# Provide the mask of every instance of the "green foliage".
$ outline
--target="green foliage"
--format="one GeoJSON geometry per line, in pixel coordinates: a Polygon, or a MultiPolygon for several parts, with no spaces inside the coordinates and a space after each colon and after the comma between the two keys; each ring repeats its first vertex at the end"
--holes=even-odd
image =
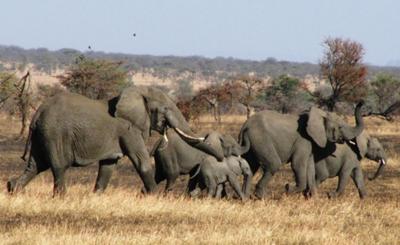
{"type": "Polygon", "coordinates": [[[14,95],[17,91],[16,86],[15,86],[18,80],[15,74],[7,72],[0,72],[0,101],[3,102],[14,95]]]}
{"type": "Polygon", "coordinates": [[[55,95],[66,90],[60,85],[58,83],[53,85],[43,84],[38,84],[37,90],[38,88],[38,94],[40,98],[44,99],[55,95]]]}
{"type": "Polygon", "coordinates": [[[177,83],[177,97],[184,98],[189,98],[193,96],[193,86],[191,82],[187,80],[178,80],[177,83]]]}
{"type": "Polygon", "coordinates": [[[389,74],[384,73],[380,73],[374,77],[370,84],[371,86],[369,97],[369,99],[373,104],[373,111],[383,112],[391,105],[400,100],[400,79],[389,74]]]}
{"type": "Polygon", "coordinates": [[[265,90],[264,96],[264,100],[266,101],[270,108],[279,111],[283,113],[294,112],[304,109],[309,102],[310,98],[301,88],[301,83],[299,79],[295,77],[291,77],[287,75],[282,75],[277,78],[272,80],[272,85],[265,90]]]}
{"type": "Polygon", "coordinates": [[[59,76],[62,85],[64,85],[69,91],[81,94],[93,99],[108,99],[118,94],[122,89],[128,85],[127,72],[121,68],[121,62],[114,62],[106,60],[99,60],[88,58],[82,55],[76,59],[74,64],[68,70],[65,75],[59,76]]]}

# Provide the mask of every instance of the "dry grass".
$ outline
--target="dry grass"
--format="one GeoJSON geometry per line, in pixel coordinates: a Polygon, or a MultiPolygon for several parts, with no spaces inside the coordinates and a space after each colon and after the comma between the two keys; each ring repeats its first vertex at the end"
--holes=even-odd
{"type": "MultiPolygon", "coordinates": [[[[161,195],[143,196],[139,193],[141,183],[128,162],[124,161],[118,165],[109,187],[103,195],[97,195],[92,193],[98,167],[94,165],[87,168],[71,169],[68,173],[67,183],[68,191],[64,198],[51,198],[52,178],[49,172],[44,173],[29,184],[24,192],[11,196],[6,193],[5,188],[0,191],[0,240],[2,244],[60,244],[83,243],[87,244],[156,243],[198,243],[202,244],[215,243],[227,244],[236,243],[269,243],[285,244],[289,243],[334,244],[369,244],[373,243],[394,244],[400,242],[400,166],[399,162],[400,122],[390,124],[376,119],[369,119],[367,123],[369,131],[380,138],[389,151],[389,164],[383,176],[373,182],[366,182],[369,196],[361,202],[352,183],[348,184],[344,197],[334,200],[328,200],[323,193],[336,187],[336,180],[332,179],[323,184],[318,198],[307,200],[299,196],[286,196],[282,194],[284,184],[293,181],[289,166],[285,166],[271,181],[269,197],[263,201],[249,201],[244,204],[232,199],[219,201],[206,199],[192,200],[182,197],[186,178],[181,179],[175,192],[165,198],[161,195]]],[[[11,124],[16,122],[0,116],[0,183],[4,184],[10,176],[14,176],[22,172],[25,164],[19,159],[24,143],[11,140],[19,131],[11,124]]],[[[203,117],[198,125],[201,133],[213,128],[220,129],[236,135],[245,117],[225,117],[221,126],[217,126],[213,121],[203,117]]],[[[371,162],[363,163],[366,172],[373,172],[377,165],[371,162]]]]}

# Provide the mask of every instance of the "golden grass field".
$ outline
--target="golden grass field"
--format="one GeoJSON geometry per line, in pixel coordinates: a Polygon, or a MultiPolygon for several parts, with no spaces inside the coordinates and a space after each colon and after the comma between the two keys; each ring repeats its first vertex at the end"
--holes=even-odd
{"type": "MultiPolygon", "coordinates": [[[[295,244],[400,244],[400,121],[389,123],[377,118],[367,118],[367,131],[379,138],[386,148],[389,156],[388,165],[383,175],[373,182],[366,181],[368,195],[366,199],[361,201],[352,182],[348,184],[345,195],[339,199],[329,200],[324,193],[336,187],[336,179],[331,179],[322,184],[318,197],[306,200],[301,195],[287,196],[283,193],[285,183],[294,181],[288,164],[275,175],[270,184],[270,191],[266,200],[258,201],[250,200],[244,203],[235,200],[187,199],[182,195],[186,181],[184,177],[180,180],[174,193],[165,197],[161,194],[163,183],[159,188],[159,193],[151,196],[140,195],[141,182],[129,162],[125,159],[118,164],[108,189],[101,195],[92,193],[97,172],[96,164],[86,168],[70,169],[67,173],[67,195],[61,198],[52,198],[52,177],[49,171],[42,174],[31,182],[24,191],[12,196],[6,193],[5,184],[9,177],[19,175],[26,165],[20,158],[23,148],[23,142],[14,141],[19,126],[18,121],[2,116],[0,120],[0,181],[2,188],[0,192],[0,244],[162,244],[295,244]]],[[[210,117],[204,117],[195,125],[199,132],[216,129],[231,133],[236,136],[245,118],[241,116],[224,116],[222,125],[218,126],[211,122],[210,117]]],[[[372,162],[364,161],[363,166],[366,172],[370,173],[375,171],[377,164],[372,162]]]]}

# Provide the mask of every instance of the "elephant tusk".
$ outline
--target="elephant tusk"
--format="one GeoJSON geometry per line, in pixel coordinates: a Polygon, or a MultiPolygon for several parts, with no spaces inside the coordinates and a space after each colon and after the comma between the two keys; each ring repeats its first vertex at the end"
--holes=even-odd
{"type": "Polygon", "coordinates": [[[380,161],[384,166],[386,163],[387,162],[383,159],[381,159],[380,161]]]}
{"type": "Polygon", "coordinates": [[[188,135],[178,128],[175,127],[174,129],[180,134],[190,139],[203,141],[206,139],[203,137],[195,137],[188,135]]]}
{"type": "Polygon", "coordinates": [[[349,143],[353,145],[357,145],[356,144],[354,141],[350,140],[349,143]]]}
{"type": "Polygon", "coordinates": [[[166,131],[164,131],[163,137],[166,143],[168,143],[169,139],[168,141],[168,138],[166,134],[166,131]]]}

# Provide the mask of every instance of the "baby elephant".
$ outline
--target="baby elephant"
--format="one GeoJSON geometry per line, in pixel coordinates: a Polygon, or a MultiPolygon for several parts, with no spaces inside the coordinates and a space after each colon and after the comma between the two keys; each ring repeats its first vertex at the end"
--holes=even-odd
{"type": "Polygon", "coordinates": [[[222,198],[220,197],[226,195],[225,183],[229,182],[231,186],[239,197],[243,200],[247,198],[249,194],[251,183],[252,176],[252,172],[248,163],[246,160],[240,157],[233,156],[229,156],[221,162],[210,161],[209,159],[205,159],[205,160],[200,166],[198,175],[193,177],[189,181],[188,190],[192,196],[197,185],[203,190],[206,189],[208,190],[208,196],[211,197],[222,198]],[[243,187],[241,190],[237,177],[241,175],[245,176],[244,177],[244,182],[243,187]]]}
{"type": "MultiPolygon", "coordinates": [[[[196,180],[200,179],[203,174],[198,174],[201,172],[213,174],[213,167],[214,165],[217,173],[231,173],[229,180],[235,181],[233,185],[238,186],[235,174],[229,169],[234,169],[235,172],[241,173],[239,168],[227,168],[228,164],[234,166],[234,165],[246,167],[248,168],[243,186],[246,194],[248,193],[251,183],[251,173],[247,163],[243,159],[237,158],[229,158],[233,155],[237,157],[240,146],[232,136],[223,134],[213,131],[206,135],[202,141],[213,147],[223,155],[225,160],[218,162],[217,159],[197,149],[192,147],[183,140],[179,136],[173,129],[169,129],[165,133],[155,145],[149,155],[154,156],[155,164],[155,180],[157,184],[164,180],[168,180],[164,192],[170,191],[173,187],[177,178],[181,175],[190,175],[192,187],[187,189],[194,190],[197,184],[196,180]],[[232,159],[239,159],[241,164],[237,160],[233,161],[232,159]],[[220,171],[218,167],[222,168],[220,171]]],[[[216,177],[214,181],[208,181],[206,184],[211,183],[215,195],[216,181],[216,177]]],[[[239,196],[244,196],[239,186],[236,190],[240,191],[239,196]]],[[[225,175],[225,180],[229,176],[225,175]]],[[[205,177],[210,174],[204,174],[205,177]]]]}
{"type": "Polygon", "coordinates": [[[358,190],[360,198],[365,197],[366,193],[364,183],[362,170],[360,164],[360,160],[365,157],[369,159],[380,163],[380,165],[374,176],[368,178],[372,180],[380,175],[387,161],[386,155],[384,150],[378,139],[371,137],[364,130],[356,139],[356,143],[336,144],[336,148],[333,154],[328,157],[316,162],[316,185],[318,185],[328,178],[339,176],[339,180],[337,190],[328,194],[329,198],[333,197],[340,196],[343,192],[350,176],[352,179],[358,190]]]}

